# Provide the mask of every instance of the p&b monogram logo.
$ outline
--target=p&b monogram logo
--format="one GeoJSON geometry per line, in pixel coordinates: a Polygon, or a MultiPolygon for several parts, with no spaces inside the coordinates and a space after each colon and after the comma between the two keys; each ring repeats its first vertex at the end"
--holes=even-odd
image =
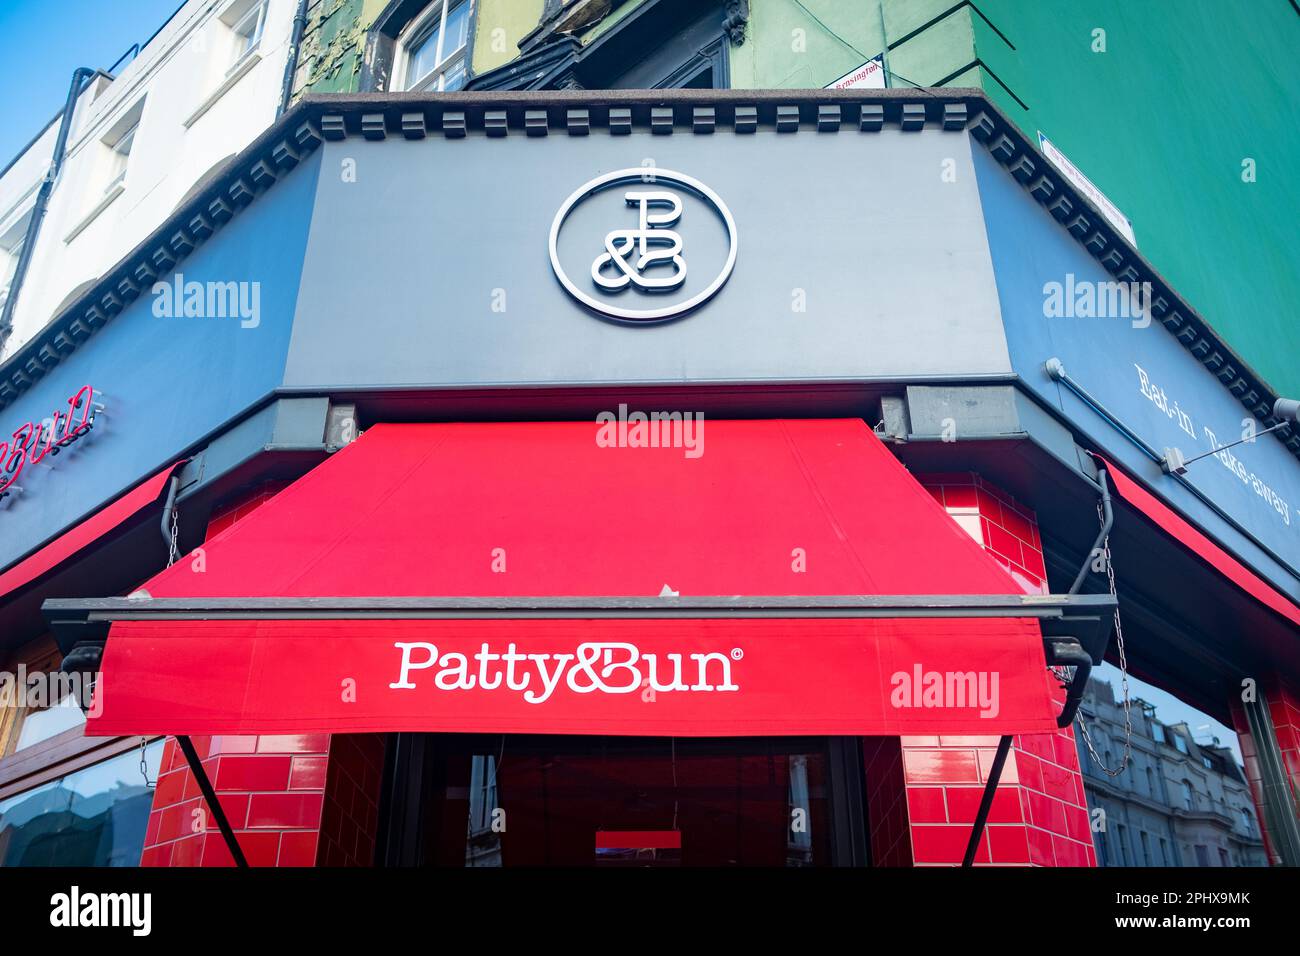
{"type": "Polygon", "coordinates": [[[625,197],[627,204],[639,208],[639,229],[614,229],[605,236],[605,252],[597,256],[591,267],[592,278],[598,286],[608,291],[619,291],[631,284],[646,291],[665,291],[677,288],[684,282],[687,272],[687,264],[682,254],[683,244],[679,233],[666,227],[677,223],[682,213],[682,202],[674,193],[663,191],[629,191],[625,197]],[[672,275],[655,278],[645,274],[646,269],[667,261],[675,268],[672,275]],[[611,263],[616,266],[619,274],[609,278],[602,273],[611,263]],[[668,211],[651,211],[651,206],[668,207],[668,211]],[[666,247],[655,250],[653,246],[666,247]]]}
{"type": "Polygon", "coordinates": [[[712,298],[730,278],[736,262],[738,244],[735,220],[721,197],[705,184],[684,174],[660,168],[637,167],[613,171],[584,183],[563,202],[552,223],[549,241],[551,267],[563,287],[576,300],[595,313],[616,320],[638,323],[667,321],[684,315],[712,298]],[[654,186],[624,191],[623,199],[636,213],[636,226],[610,220],[611,204],[593,205],[575,219],[574,237],[561,241],[562,228],[578,206],[614,188],[634,183],[654,186]],[[689,280],[685,247],[690,238],[693,260],[711,280],[701,284],[698,271],[689,280]],[[564,258],[590,274],[591,284],[575,282],[563,265],[564,258]],[[627,297],[637,299],[644,294],[660,300],[649,307],[639,307],[627,297]],[[603,251],[588,259],[600,233],[604,233],[603,251]],[[710,263],[720,263],[715,274],[710,263]]]}

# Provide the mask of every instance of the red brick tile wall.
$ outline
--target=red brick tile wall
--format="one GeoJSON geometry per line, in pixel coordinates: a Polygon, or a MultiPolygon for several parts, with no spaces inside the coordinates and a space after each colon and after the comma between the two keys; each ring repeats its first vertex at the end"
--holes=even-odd
{"type": "MultiPolygon", "coordinates": [[[[1290,790],[1293,806],[1300,808],[1300,688],[1275,674],[1259,681],[1260,688],[1269,704],[1269,711],[1290,790]]],[[[1275,865],[1281,862],[1271,847],[1263,798],[1262,781],[1256,745],[1239,698],[1230,701],[1233,723],[1241,744],[1245,769],[1263,834],[1266,852],[1275,865]]]]}
{"type": "Polygon", "coordinates": [[[913,859],[900,737],[866,737],[864,741],[864,766],[865,790],[868,813],[869,842],[874,866],[909,866],[913,859]]]}
{"type": "MultiPolygon", "coordinates": [[[[325,797],[324,765],[330,750],[330,735],[306,735],[194,737],[193,743],[246,858],[251,866],[312,866],[316,860],[319,824],[325,797]]],[[[141,862],[141,866],[231,866],[234,861],[174,738],[166,740],[141,862]]]]}
{"type": "MultiPolygon", "coordinates": [[[[196,737],[192,741],[247,860],[253,866],[373,865],[378,819],[378,799],[384,755],[384,736],[312,734],[196,737]]],[[[174,738],[166,741],[141,860],[142,866],[231,866],[234,861],[174,738]]],[[[206,533],[209,541],[272,497],[283,484],[262,485],[246,498],[215,512],[206,533]]]]}
{"type": "MultiPolygon", "coordinates": [[[[1082,779],[1071,728],[1050,734],[1015,737],[976,857],[976,865],[1096,866],[1096,855],[1090,833],[1082,779]]],[[[908,736],[900,739],[910,852],[900,865],[955,865],[961,863],[998,742],[997,736],[937,737],[908,736]]],[[[1035,513],[971,472],[918,476],[937,501],[1008,570],[1026,592],[1047,593],[1049,589],[1035,513]]],[[[876,830],[876,807],[870,806],[873,838],[876,830]]],[[[890,848],[904,844],[890,833],[890,848]]]]}
{"type": "Polygon", "coordinates": [[[378,826],[378,804],[385,752],[385,736],[381,734],[334,735],[328,761],[324,810],[321,821],[318,864],[325,866],[370,866],[374,864],[378,826]]]}

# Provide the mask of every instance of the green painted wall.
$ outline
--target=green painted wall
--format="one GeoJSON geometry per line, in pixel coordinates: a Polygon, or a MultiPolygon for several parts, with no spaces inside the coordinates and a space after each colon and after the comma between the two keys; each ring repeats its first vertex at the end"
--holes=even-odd
{"type": "Polygon", "coordinates": [[[295,84],[295,97],[305,92],[334,93],[357,92],[366,31],[385,5],[385,0],[321,0],[309,9],[308,21],[304,32],[295,84]]]}
{"type": "Polygon", "coordinates": [[[1050,0],[979,0],[978,5],[1015,46],[1014,50],[979,22],[975,42],[981,60],[1029,106],[1027,110],[987,77],[984,88],[1031,137],[1040,129],[1131,218],[1140,251],[1275,390],[1300,398],[1300,272],[1295,263],[1300,238],[1300,18],[1287,0],[1050,0]],[[1257,182],[1242,182],[1242,161],[1255,159],[1257,182]],[[1093,52],[1093,29],[1105,29],[1105,52],[1093,52]]]}
{"type": "Polygon", "coordinates": [[[477,8],[472,65],[473,73],[483,73],[509,62],[519,55],[518,42],[540,23],[545,0],[475,0],[477,8]]]}

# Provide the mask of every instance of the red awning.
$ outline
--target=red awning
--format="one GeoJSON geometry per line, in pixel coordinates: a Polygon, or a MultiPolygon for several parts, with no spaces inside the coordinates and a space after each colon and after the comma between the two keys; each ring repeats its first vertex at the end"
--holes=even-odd
{"type": "MultiPolygon", "coordinates": [[[[709,421],[698,447],[605,447],[593,423],[379,425],[144,587],[154,599],[656,596],[666,588],[684,595],[1007,595],[1019,593],[1013,580],[973,542],[860,421],[709,421]]],[[[122,621],[112,626],[102,667],[102,712],[88,722],[94,734],[421,731],[699,735],[1001,733],[1054,731],[1057,715],[1037,621],[1005,618],[845,619],[660,619],[280,620],[269,614],[260,620],[122,621]]]]}
{"type": "Polygon", "coordinates": [[[1234,558],[1123,472],[1100,456],[1095,456],[1105,465],[1115,488],[1121,497],[1182,545],[1191,551],[1252,598],[1294,623],[1300,624],[1300,607],[1234,558]]]}
{"type": "Polygon", "coordinates": [[[158,500],[175,467],[171,465],[130,490],[116,500],[0,574],[0,601],[75,555],[80,551],[121,525],[140,511],[158,500]]]}

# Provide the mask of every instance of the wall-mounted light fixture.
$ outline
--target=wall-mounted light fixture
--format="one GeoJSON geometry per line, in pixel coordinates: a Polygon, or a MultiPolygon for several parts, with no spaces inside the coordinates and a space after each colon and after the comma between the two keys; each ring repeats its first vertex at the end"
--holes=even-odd
{"type": "Polygon", "coordinates": [[[1300,401],[1288,399],[1278,399],[1273,406],[1273,416],[1279,420],[1275,425],[1254,434],[1220,446],[1191,458],[1185,458],[1178,448],[1166,448],[1160,464],[1164,473],[1180,475],[1185,474],[1190,464],[1245,442],[1250,442],[1259,436],[1276,430],[1288,424],[1300,421],[1300,401]]]}

